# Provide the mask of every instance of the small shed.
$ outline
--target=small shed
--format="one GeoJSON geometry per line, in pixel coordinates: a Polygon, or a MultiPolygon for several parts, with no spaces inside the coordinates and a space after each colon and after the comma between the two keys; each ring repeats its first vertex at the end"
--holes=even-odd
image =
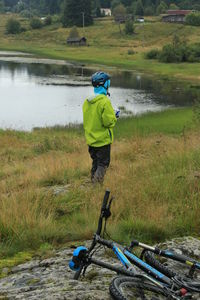
{"type": "Polygon", "coordinates": [[[79,46],[86,46],[87,42],[87,39],[84,37],[75,37],[73,38],[67,38],[67,43],[68,45],[79,46]]]}
{"type": "Polygon", "coordinates": [[[162,16],[162,20],[163,22],[178,23],[184,23],[185,21],[186,16],[194,11],[190,10],[168,10],[166,15],[162,16]]]}
{"type": "Polygon", "coordinates": [[[123,15],[118,14],[114,16],[114,19],[116,23],[124,23],[129,20],[133,20],[133,16],[134,15],[130,14],[123,15]]]}

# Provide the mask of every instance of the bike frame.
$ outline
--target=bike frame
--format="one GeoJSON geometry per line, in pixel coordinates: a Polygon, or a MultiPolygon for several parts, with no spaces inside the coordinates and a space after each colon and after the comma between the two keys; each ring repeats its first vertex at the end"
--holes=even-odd
{"type": "Polygon", "coordinates": [[[105,246],[113,251],[115,255],[116,255],[118,259],[126,269],[113,268],[113,266],[111,265],[89,257],[89,263],[92,263],[109,269],[125,275],[131,276],[135,277],[139,274],[135,272],[134,265],[145,272],[147,275],[138,275],[140,276],[144,277],[161,288],[166,289],[166,287],[171,288],[173,285],[173,281],[163,274],[157,270],[146,263],[135,255],[130,252],[124,247],[112,241],[103,239],[99,236],[95,235],[93,242],[94,241],[95,241],[95,245],[98,244],[105,246]]]}
{"type": "Polygon", "coordinates": [[[130,249],[131,249],[135,246],[138,246],[144,249],[145,250],[150,251],[162,257],[168,258],[179,262],[188,266],[190,266],[190,270],[193,271],[196,269],[200,270],[200,262],[196,261],[195,260],[184,255],[181,255],[169,250],[164,250],[160,249],[157,247],[153,247],[143,243],[138,242],[137,240],[133,240],[131,243],[130,249]]]}
{"type": "MultiPolygon", "coordinates": [[[[107,204],[110,192],[107,190],[104,196],[104,198],[99,219],[97,231],[93,238],[92,243],[90,247],[87,251],[84,260],[80,262],[80,266],[79,270],[75,274],[74,279],[78,279],[83,269],[84,269],[83,274],[85,273],[86,269],[90,264],[94,264],[111,270],[124,275],[134,277],[140,277],[149,281],[161,288],[162,288],[164,293],[169,296],[173,299],[180,299],[182,294],[181,290],[184,290],[171,279],[142,260],[132,253],[130,252],[128,248],[118,244],[111,240],[106,240],[101,237],[101,232],[104,218],[106,223],[106,221],[111,214],[110,211],[111,199],[108,205],[107,204]],[[94,249],[97,244],[105,246],[113,251],[117,257],[124,267],[119,268],[108,263],[103,262],[92,257],[95,251],[94,249]],[[134,265],[146,273],[147,274],[140,274],[134,269],[134,265]],[[176,295],[178,289],[179,296],[176,295]]],[[[187,293],[187,290],[183,291],[187,293]]],[[[149,250],[149,246],[147,245],[147,246],[149,250]]]]}

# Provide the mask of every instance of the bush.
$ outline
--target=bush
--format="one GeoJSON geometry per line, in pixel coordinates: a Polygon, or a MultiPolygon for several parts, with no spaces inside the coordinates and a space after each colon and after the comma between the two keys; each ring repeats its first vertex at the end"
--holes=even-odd
{"type": "Polygon", "coordinates": [[[79,33],[76,26],[73,26],[70,31],[69,34],[68,38],[79,38],[79,33]]]}
{"type": "Polygon", "coordinates": [[[50,18],[52,18],[52,23],[60,23],[61,21],[61,17],[58,15],[54,15],[50,18]]]}
{"type": "Polygon", "coordinates": [[[133,22],[132,20],[127,20],[125,23],[125,33],[128,34],[133,34],[134,33],[134,29],[133,22]]]}
{"type": "Polygon", "coordinates": [[[192,13],[186,16],[186,24],[194,26],[200,26],[200,13],[192,13]]]}
{"type": "Polygon", "coordinates": [[[175,48],[173,45],[169,44],[167,45],[165,45],[159,55],[159,60],[162,62],[172,63],[173,62],[181,62],[182,60],[182,55],[180,51],[177,51],[180,49],[175,48]]]}
{"type": "Polygon", "coordinates": [[[157,59],[159,54],[159,50],[157,49],[154,49],[150,50],[150,51],[146,53],[146,58],[149,59],[157,59]]]}
{"type": "Polygon", "coordinates": [[[52,19],[50,15],[48,15],[44,20],[44,25],[47,26],[52,24],[52,19]]]}
{"type": "Polygon", "coordinates": [[[17,34],[21,32],[21,25],[19,21],[13,18],[11,18],[7,21],[6,26],[6,33],[9,34],[17,34]]]}
{"type": "Polygon", "coordinates": [[[20,13],[21,16],[25,18],[29,18],[33,17],[32,11],[31,13],[30,11],[25,9],[26,10],[22,10],[20,13]]]}
{"type": "Polygon", "coordinates": [[[135,51],[131,49],[129,49],[127,53],[129,54],[127,55],[134,55],[135,53],[135,51]]]}
{"type": "Polygon", "coordinates": [[[200,62],[200,43],[193,44],[191,45],[187,45],[186,41],[181,41],[179,37],[175,35],[171,44],[164,45],[161,51],[157,50],[159,49],[153,49],[146,53],[145,56],[148,59],[158,59],[162,62],[168,63],[185,62],[200,62]]]}
{"type": "Polygon", "coordinates": [[[41,20],[39,18],[35,17],[33,17],[30,22],[30,25],[32,29],[38,29],[42,28],[43,25],[41,20]]]}

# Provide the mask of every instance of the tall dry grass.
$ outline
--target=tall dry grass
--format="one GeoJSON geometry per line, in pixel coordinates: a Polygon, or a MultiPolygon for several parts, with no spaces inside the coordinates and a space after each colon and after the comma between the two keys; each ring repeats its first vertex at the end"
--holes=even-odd
{"type": "Polygon", "coordinates": [[[115,197],[112,208],[112,216],[109,222],[108,228],[113,238],[125,242],[133,238],[154,242],[175,236],[179,236],[187,234],[198,235],[200,223],[200,206],[199,202],[200,180],[200,139],[197,127],[189,128],[184,125],[192,123],[191,114],[185,113],[188,118],[176,118],[180,113],[179,109],[177,115],[172,112],[156,115],[157,123],[153,122],[154,114],[148,119],[151,130],[147,133],[144,125],[147,121],[147,116],[140,117],[140,122],[134,118],[119,123],[117,138],[112,146],[111,164],[107,172],[103,186],[88,183],[90,172],[91,162],[81,129],[73,130],[59,129],[38,130],[31,133],[20,133],[9,131],[0,132],[0,241],[0,255],[4,256],[28,249],[37,249],[43,244],[59,245],[68,241],[91,238],[96,228],[101,204],[105,189],[109,188],[115,197]],[[54,191],[57,186],[66,188],[63,193],[55,195],[54,191]],[[167,120],[170,120],[170,126],[167,126],[167,120]],[[138,130],[132,130],[136,124],[138,130]]]}

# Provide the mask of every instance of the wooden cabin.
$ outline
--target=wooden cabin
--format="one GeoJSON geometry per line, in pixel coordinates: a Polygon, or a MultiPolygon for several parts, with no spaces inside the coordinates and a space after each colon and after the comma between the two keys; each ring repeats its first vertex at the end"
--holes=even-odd
{"type": "Polygon", "coordinates": [[[84,37],[77,37],[75,38],[67,38],[67,43],[68,45],[77,46],[86,46],[87,44],[87,39],[84,37]]]}
{"type": "Polygon", "coordinates": [[[166,15],[164,15],[162,16],[162,20],[163,22],[178,23],[185,23],[185,19],[187,15],[193,12],[192,10],[168,10],[166,15]]]}

